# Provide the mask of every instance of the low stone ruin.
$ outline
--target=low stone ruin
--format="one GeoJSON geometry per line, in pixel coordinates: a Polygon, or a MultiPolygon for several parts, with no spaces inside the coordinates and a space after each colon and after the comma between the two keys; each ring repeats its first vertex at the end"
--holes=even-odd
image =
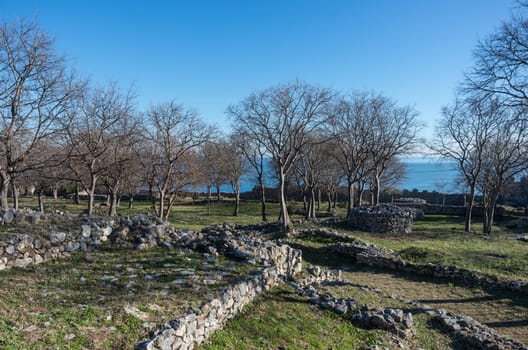
{"type": "Polygon", "coordinates": [[[416,215],[415,211],[409,209],[396,206],[383,204],[372,207],[360,207],[352,208],[349,213],[349,223],[351,228],[363,231],[379,233],[410,233],[412,230],[412,223],[416,215]]]}
{"type": "Polygon", "coordinates": [[[404,204],[402,205],[409,204],[427,204],[427,202],[425,199],[414,197],[402,197],[397,199],[396,199],[393,201],[397,204],[404,204]]]}
{"type": "Polygon", "coordinates": [[[348,319],[355,325],[364,329],[380,329],[390,332],[393,336],[390,346],[394,348],[408,349],[409,347],[405,345],[405,340],[413,337],[416,332],[414,326],[413,318],[410,312],[405,313],[400,309],[375,307],[369,307],[366,305],[358,305],[353,297],[343,298],[337,298],[329,293],[319,293],[316,286],[337,283],[343,283],[341,276],[341,271],[335,271],[323,269],[317,266],[308,266],[306,269],[308,276],[296,282],[290,282],[298,294],[307,297],[310,303],[320,306],[320,308],[330,310],[348,319]]]}
{"type": "Polygon", "coordinates": [[[440,264],[427,263],[423,264],[406,261],[398,254],[391,249],[377,247],[373,244],[364,242],[357,238],[343,235],[331,230],[317,228],[315,229],[304,229],[301,234],[334,238],[342,242],[329,244],[319,248],[329,254],[338,254],[349,257],[353,262],[369,266],[400,271],[413,274],[430,277],[461,281],[473,286],[479,286],[487,288],[491,288],[502,289],[524,294],[528,294],[528,282],[508,279],[503,277],[499,277],[455,266],[448,266],[440,264]]]}

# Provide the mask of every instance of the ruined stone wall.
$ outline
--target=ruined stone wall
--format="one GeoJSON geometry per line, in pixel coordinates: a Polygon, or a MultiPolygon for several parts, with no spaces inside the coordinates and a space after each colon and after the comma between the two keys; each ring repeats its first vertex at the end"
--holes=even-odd
{"type": "MultiPolygon", "coordinates": [[[[375,245],[363,242],[358,239],[352,239],[352,242],[342,243],[333,243],[320,248],[330,254],[339,254],[350,257],[353,261],[364,265],[388,269],[430,277],[442,278],[461,281],[469,284],[473,286],[479,286],[503,289],[524,294],[528,294],[528,282],[524,281],[511,280],[504,278],[490,275],[477,271],[462,268],[455,266],[447,266],[440,264],[431,264],[433,263],[422,264],[406,261],[399,255],[389,249],[376,247],[375,245]]],[[[336,234],[336,238],[340,238],[342,235],[336,234]]],[[[331,236],[328,231],[324,234],[331,236]]]]}
{"type": "Polygon", "coordinates": [[[226,321],[233,317],[257,296],[270,289],[284,279],[288,279],[302,269],[302,252],[285,245],[277,244],[259,239],[256,235],[241,230],[234,226],[220,225],[206,228],[200,232],[176,229],[152,216],[140,215],[133,218],[120,217],[112,220],[71,217],[67,230],[57,231],[42,235],[15,234],[0,237],[0,269],[13,266],[22,266],[68,256],[73,252],[93,250],[103,245],[141,249],[146,249],[158,246],[169,248],[177,246],[206,251],[213,254],[224,254],[247,262],[256,266],[256,270],[249,276],[237,283],[224,289],[217,297],[203,303],[200,308],[158,326],[150,339],[135,345],[139,349],[192,349],[206,339],[211,333],[225,325],[226,321]]]}
{"type": "Polygon", "coordinates": [[[401,208],[397,206],[384,204],[371,207],[360,207],[352,208],[349,213],[349,223],[351,228],[363,231],[385,233],[385,232],[398,233],[410,233],[412,230],[412,224],[415,216],[415,212],[406,208],[401,208]]]}
{"type": "Polygon", "coordinates": [[[203,342],[214,331],[222,328],[226,322],[237,314],[257,296],[277,285],[285,278],[289,278],[302,270],[302,259],[301,252],[286,245],[278,245],[271,242],[258,239],[249,232],[241,230],[236,226],[218,225],[203,229],[201,233],[196,233],[194,238],[181,243],[196,249],[201,249],[213,252],[218,252],[226,255],[245,260],[256,265],[264,266],[242,281],[225,289],[214,299],[204,302],[198,310],[192,310],[187,314],[174,319],[157,327],[150,339],[136,345],[136,349],[146,350],[161,349],[172,349],[185,350],[192,349],[203,342]]]}
{"type": "Polygon", "coordinates": [[[257,274],[223,290],[218,297],[210,300],[202,304],[198,311],[194,311],[159,326],[153,333],[151,339],[140,343],[135,346],[137,350],[170,349],[187,350],[199,345],[210,335],[215,331],[222,328],[228,320],[232,318],[236,315],[248,304],[256,297],[266,291],[278,284],[280,280],[276,267],[269,267],[263,269],[257,274]]]}

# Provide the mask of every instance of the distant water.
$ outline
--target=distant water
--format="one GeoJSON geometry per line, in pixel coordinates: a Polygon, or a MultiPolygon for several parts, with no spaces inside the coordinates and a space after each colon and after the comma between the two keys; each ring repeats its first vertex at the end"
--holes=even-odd
{"type": "Polygon", "coordinates": [[[451,192],[456,190],[456,183],[458,176],[458,172],[454,163],[435,161],[425,161],[403,160],[403,161],[406,166],[406,176],[396,187],[401,190],[405,189],[408,190],[418,189],[420,191],[426,190],[431,191],[435,190],[451,192]],[[437,185],[442,182],[446,182],[448,184],[442,189],[437,185]]]}
{"type": "MultiPolygon", "coordinates": [[[[452,192],[456,190],[456,182],[458,175],[455,164],[448,162],[444,162],[437,160],[432,160],[424,158],[406,158],[401,160],[406,166],[406,176],[400,183],[396,185],[397,189],[410,191],[414,189],[421,191],[425,190],[430,191],[434,190],[439,191],[452,192]],[[448,184],[442,189],[438,187],[438,184],[444,181],[448,184]]],[[[244,176],[241,181],[241,192],[250,192],[255,185],[255,183],[250,176],[244,176]]],[[[269,187],[277,184],[269,174],[266,181],[269,187]]],[[[232,192],[232,187],[228,185],[224,185],[220,187],[222,192],[232,192]]],[[[197,190],[205,192],[206,188],[200,188],[197,190]]]]}

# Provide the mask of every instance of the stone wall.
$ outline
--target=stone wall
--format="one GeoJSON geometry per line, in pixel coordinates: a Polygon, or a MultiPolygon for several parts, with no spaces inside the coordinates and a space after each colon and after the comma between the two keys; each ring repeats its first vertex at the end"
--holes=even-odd
{"type": "MultiPolygon", "coordinates": [[[[254,234],[237,226],[219,225],[203,229],[202,232],[176,229],[154,217],[146,215],[141,215],[131,218],[121,217],[114,219],[94,219],[72,216],[66,219],[68,229],[35,236],[27,234],[13,234],[0,238],[0,269],[15,266],[26,266],[33,263],[39,263],[49,259],[56,259],[68,256],[73,252],[94,250],[103,245],[141,249],[146,249],[158,246],[170,248],[177,246],[206,251],[212,254],[224,254],[253,264],[258,267],[251,275],[222,291],[217,297],[202,304],[199,310],[192,310],[187,314],[160,325],[153,331],[149,340],[137,344],[137,349],[191,349],[202,342],[214,331],[222,327],[228,319],[232,318],[257,296],[300,271],[302,267],[301,251],[288,246],[261,240],[254,234]]],[[[13,217],[9,216],[7,220],[15,221],[16,214],[21,221],[22,214],[14,213],[13,217]]]]}
{"type": "MultiPolygon", "coordinates": [[[[465,216],[466,207],[464,206],[447,205],[435,204],[428,204],[406,203],[394,203],[394,205],[407,208],[413,208],[421,211],[425,214],[436,215],[446,215],[461,216],[465,216]]],[[[495,214],[499,217],[509,215],[518,215],[518,212],[512,211],[511,213],[504,208],[499,205],[496,209],[495,214]]],[[[484,210],[482,206],[475,206],[472,211],[472,215],[476,217],[482,217],[484,214],[484,210]]]]}
{"type": "Polygon", "coordinates": [[[150,339],[137,344],[136,349],[144,350],[163,349],[174,349],[183,350],[192,349],[203,342],[214,331],[222,328],[226,322],[237,314],[257,296],[277,285],[284,279],[288,279],[302,269],[302,261],[301,252],[286,245],[280,245],[267,241],[262,241],[247,231],[241,230],[240,227],[227,225],[218,225],[204,229],[191,240],[187,240],[184,244],[198,249],[219,252],[226,255],[245,260],[256,265],[265,266],[257,270],[250,276],[238,283],[223,290],[217,297],[202,304],[199,310],[192,310],[187,314],[160,325],[151,335],[150,339]]]}
{"type": "Polygon", "coordinates": [[[398,233],[410,233],[412,230],[412,225],[415,214],[415,212],[406,208],[401,208],[397,206],[384,204],[371,207],[358,207],[350,209],[349,218],[349,223],[352,228],[363,231],[385,233],[385,232],[398,233]]]}
{"type": "MultiPolygon", "coordinates": [[[[48,227],[63,227],[63,229],[54,229],[44,234],[37,233],[33,234],[9,233],[0,236],[0,270],[15,266],[26,266],[30,264],[37,264],[50,259],[59,259],[78,251],[89,251],[98,248],[103,245],[126,246],[141,249],[158,245],[170,247],[171,243],[177,243],[191,231],[185,230],[178,230],[154,217],[146,215],[139,215],[132,218],[122,217],[112,218],[88,218],[61,213],[45,216],[38,216],[40,220],[47,222],[59,222],[55,225],[34,224],[32,229],[44,230],[48,227]]],[[[21,211],[13,211],[7,218],[14,223],[26,223],[28,218],[35,218],[39,212],[28,213],[26,209],[21,211]]],[[[6,218],[6,213],[4,213],[4,223],[6,218]]]]}
{"type": "MultiPolygon", "coordinates": [[[[528,295],[528,282],[524,281],[511,280],[504,278],[490,275],[477,271],[462,268],[455,266],[447,266],[440,264],[431,264],[433,263],[422,264],[405,261],[400,255],[389,249],[376,247],[375,245],[363,242],[356,238],[349,237],[349,242],[335,243],[324,246],[320,249],[330,254],[339,254],[350,257],[354,262],[370,266],[388,269],[430,277],[442,278],[464,282],[473,286],[480,286],[488,288],[497,288],[522,293],[528,295]]],[[[334,234],[336,239],[341,239],[343,236],[324,229],[326,237],[330,237],[334,234]]]]}
{"type": "Polygon", "coordinates": [[[184,350],[191,349],[200,344],[211,334],[216,330],[220,329],[224,326],[226,322],[237,314],[249,303],[257,296],[268,290],[279,283],[279,275],[275,267],[269,267],[263,269],[257,274],[245,280],[223,290],[218,297],[203,303],[199,309],[177,318],[159,326],[153,333],[150,339],[136,345],[136,349],[141,350],[146,350],[161,349],[166,350],[171,349],[184,350]]]}
{"type": "Polygon", "coordinates": [[[412,338],[415,333],[413,318],[410,312],[405,313],[400,309],[376,307],[369,307],[366,305],[358,305],[353,297],[343,298],[337,298],[328,292],[320,293],[315,286],[347,283],[341,279],[341,271],[323,269],[318,266],[307,266],[306,270],[308,273],[306,277],[295,282],[289,282],[298,294],[306,297],[311,304],[317,305],[321,308],[331,310],[336,313],[343,316],[357,326],[366,329],[381,329],[391,333],[395,336],[388,339],[390,348],[411,349],[404,341],[412,338]]]}

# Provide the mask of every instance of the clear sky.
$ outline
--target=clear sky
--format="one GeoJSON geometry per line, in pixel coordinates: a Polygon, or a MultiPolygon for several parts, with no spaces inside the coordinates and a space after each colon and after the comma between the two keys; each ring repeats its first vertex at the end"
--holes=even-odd
{"type": "Polygon", "coordinates": [[[452,101],[456,86],[472,63],[472,51],[478,41],[491,33],[516,10],[516,2],[508,0],[264,0],[111,1],[0,0],[0,18],[9,21],[17,17],[34,18],[55,38],[58,51],[70,57],[80,73],[99,83],[116,80],[125,88],[133,84],[138,100],[138,108],[144,110],[151,104],[173,99],[197,109],[205,120],[227,129],[229,123],[224,111],[229,104],[238,102],[253,91],[298,78],[313,84],[330,87],[344,92],[357,89],[380,91],[404,104],[414,104],[428,126],[424,135],[429,136],[442,106],[452,101]]]}

